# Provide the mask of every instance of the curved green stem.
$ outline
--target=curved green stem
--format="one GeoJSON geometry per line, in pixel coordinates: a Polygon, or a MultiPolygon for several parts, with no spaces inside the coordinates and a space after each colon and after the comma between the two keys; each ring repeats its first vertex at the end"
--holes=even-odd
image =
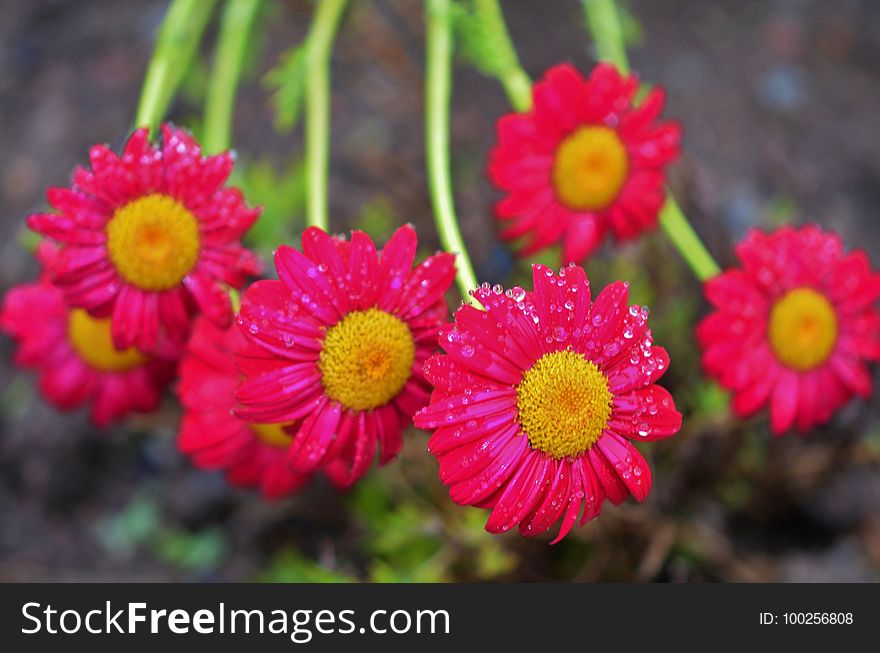
{"type": "Polygon", "coordinates": [[[147,126],[153,133],[164,117],[190,63],[200,41],[205,28],[211,16],[215,0],[173,0],[160,28],[143,85],[135,122],[136,127],[147,126]]]}
{"type": "Polygon", "coordinates": [[[205,152],[213,154],[230,148],[235,98],[241,74],[247,46],[262,0],[228,0],[223,13],[214,62],[207,86],[202,144],[205,152]]]}
{"type": "Polygon", "coordinates": [[[503,87],[514,110],[518,112],[525,112],[531,108],[532,100],[532,80],[522,67],[519,61],[504,19],[503,13],[498,0],[474,0],[475,10],[488,37],[493,40],[497,62],[499,69],[498,78],[503,87]]]}
{"type": "Polygon", "coordinates": [[[319,0],[308,35],[307,56],[306,100],[305,125],[305,158],[308,178],[307,193],[307,223],[327,231],[329,227],[328,208],[329,131],[330,123],[330,54],[340,18],[347,0],[319,0]]]}
{"type": "Polygon", "coordinates": [[[426,38],[426,55],[425,126],[427,169],[434,218],[444,250],[457,255],[457,272],[456,281],[461,294],[465,301],[477,304],[469,293],[477,287],[476,276],[461,234],[455,213],[450,174],[449,145],[449,109],[451,94],[452,40],[450,6],[449,0],[426,0],[427,31],[426,38]]]}
{"type": "MultiPolygon", "coordinates": [[[[720,273],[720,268],[690,224],[669,190],[667,198],[659,216],[660,226],[699,280],[704,281],[720,273]]],[[[587,13],[588,24],[594,39],[599,59],[614,64],[622,74],[627,74],[629,70],[622,27],[615,0],[582,0],[587,13]]]]}

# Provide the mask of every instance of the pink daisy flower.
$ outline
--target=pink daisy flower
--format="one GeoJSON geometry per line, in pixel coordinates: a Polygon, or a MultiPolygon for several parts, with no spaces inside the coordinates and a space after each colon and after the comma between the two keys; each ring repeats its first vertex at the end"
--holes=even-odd
{"type": "Polygon", "coordinates": [[[238,354],[237,361],[246,379],[235,396],[243,406],[236,413],[248,422],[291,424],[287,430],[295,435],[287,453],[291,468],[302,475],[322,468],[338,485],[349,485],[365,474],[380,449],[379,464],[389,462],[402,447],[402,431],[415,412],[427,403],[429,391],[421,367],[436,345],[437,334],[447,314],[444,296],[455,276],[453,255],[437,254],[412,268],[418,242],[413,227],[405,226],[396,231],[380,254],[371,239],[361,232],[353,231],[350,242],[330,236],[317,228],[307,228],[302,237],[303,252],[284,246],[278,248],[274,260],[280,280],[260,280],[249,287],[243,299],[238,322],[252,347],[238,354]]]}
{"type": "Polygon", "coordinates": [[[872,379],[866,363],[880,359],[880,313],[876,307],[880,291],[880,276],[872,270],[867,255],[862,251],[845,253],[839,236],[811,225],[800,228],[787,227],[768,233],[753,229],[735,249],[742,267],[730,269],[705,283],[706,298],[716,309],[699,324],[696,335],[703,351],[702,362],[707,373],[734,393],[733,408],[740,417],[748,417],[769,406],[772,431],[779,435],[792,428],[802,431],[826,422],[856,395],[867,397],[872,393],[872,379]]]}
{"type": "Polygon", "coordinates": [[[291,472],[286,462],[286,454],[293,437],[279,424],[262,424],[246,422],[233,413],[236,406],[235,393],[242,378],[233,360],[233,352],[246,344],[245,338],[234,324],[223,330],[202,316],[197,319],[185,356],[181,362],[178,394],[185,410],[178,443],[181,450],[190,456],[196,466],[203,468],[226,470],[227,478],[232,485],[247,487],[259,487],[264,497],[271,499],[286,496],[296,491],[309,480],[309,476],[291,472]]]}
{"type": "MultiPolygon", "coordinates": [[[[172,361],[148,356],[133,348],[118,351],[112,343],[109,319],[92,317],[85,310],[67,307],[63,292],[50,282],[44,273],[38,283],[17,286],[7,293],[0,311],[0,330],[18,341],[15,364],[38,371],[40,391],[49,402],[61,410],[72,410],[83,405],[89,405],[92,423],[103,428],[132,412],[149,412],[157,408],[163,391],[174,376],[176,364],[172,361]]],[[[38,257],[46,264],[55,254],[52,247],[45,244],[38,250],[38,257]]]]}
{"type": "Polygon", "coordinates": [[[529,112],[504,115],[497,123],[498,143],[491,153],[488,174],[495,185],[507,195],[494,207],[497,219],[508,224],[500,234],[506,240],[527,239],[520,252],[525,257],[561,241],[563,262],[581,262],[597,249],[609,233],[622,242],[654,228],[665,197],[665,168],[679,155],[681,131],[677,123],[658,121],[666,99],[663,89],[655,86],[637,107],[633,100],[639,85],[636,75],[623,76],[610,64],[602,63],[595,66],[586,79],[570,63],[553,66],[533,88],[533,107],[529,112]]]}
{"type": "Polygon", "coordinates": [[[111,319],[113,341],[119,350],[134,346],[145,352],[153,352],[161,338],[180,343],[188,338],[192,318],[201,311],[220,326],[231,323],[232,310],[226,286],[241,287],[247,276],[260,272],[259,260],[240,244],[240,239],[258,217],[260,209],[248,209],[239,190],[223,187],[233,167],[232,153],[202,157],[199,146],[186,131],[164,125],[162,149],[150,145],[147,128],[137,129],[126,143],[121,158],[104,145],[95,145],[90,152],[91,169],[76,168],[71,188],[49,188],[47,202],[58,212],[28,216],[28,224],[33,230],[61,244],[61,249],[52,266],[53,281],[62,289],[69,305],[87,310],[93,316],[111,319]]]}
{"type": "Polygon", "coordinates": [[[590,287],[583,268],[571,266],[555,275],[548,267],[533,265],[534,293],[516,287],[506,291],[482,287],[473,294],[487,310],[463,305],[455,314],[455,327],[441,333],[440,342],[447,354],[433,356],[425,365],[425,375],[434,387],[430,404],[415,416],[416,426],[434,430],[428,449],[439,459],[441,480],[450,487],[450,496],[456,503],[492,509],[485,529],[496,534],[518,526],[522,535],[535,536],[562,520],[556,542],[563,538],[578,520],[581,525],[598,515],[606,498],[617,505],[631,495],[639,502],[647,498],[653,480],[649,466],[631,442],[664,439],[678,432],[682,420],[668,391],[654,384],[670,364],[666,350],[653,346],[645,308],[627,305],[628,285],[619,281],[609,286],[591,303],[590,287]]]}

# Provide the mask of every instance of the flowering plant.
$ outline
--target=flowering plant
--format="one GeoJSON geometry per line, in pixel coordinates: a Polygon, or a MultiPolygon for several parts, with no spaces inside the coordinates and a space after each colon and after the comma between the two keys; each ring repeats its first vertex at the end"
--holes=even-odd
{"type": "MultiPolygon", "coordinates": [[[[4,293],[0,329],[14,341],[14,364],[36,374],[40,395],[63,412],[83,408],[95,426],[172,432],[181,461],[241,490],[243,506],[271,499],[305,520],[310,511],[343,512],[348,536],[365,538],[372,579],[420,579],[477,578],[504,578],[531,544],[517,536],[489,538],[509,531],[555,545],[560,557],[624,533],[671,556],[681,542],[676,499],[698,474],[686,471],[688,458],[705,457],[713,480],[704,492],[745,496],[766,465],[750,462],[834,439],[873,391],[871,365],[880,359],[880,278],[865,251],[849,249],[841,235],[819,224],[754,226],[726,252],[722,239],[704,245],[709,219],[691,224],[676,167],[688,154],[675,85],[646,84],[627,60],[627,16],[613,0],[582,1],[596,61],[553,63],[533,79],[521,64],[498,0],[424,0],[424,175],[399,168],[388,189],[426,187],[404,221],[381,199],[354,212],[359,196],[342,178],[331,181],[331,156],[347,156],[362,143],[354,138],[333,150],[331,62],[336,40],[360,9],[343,0],[317,0],[306,35],[264,76],[279,143],[298,154],[285,171],[232,150],[238,96],[269,13],[259,0],[214,0],[172,0],[161,24],[130,132],[106,135],[120,146],[94,145],[66,183],[47,188],[46,206],[26,217],[39,274],[4,293]],[[455,52],[502,88],[510,106],[493,112],[494,130],[478,146],[486,187],[467,198],[454,192],[464,176],[453,155],[452,98],[455,52]],[[213,58],[203,72],[201,59],[215,15],[219,17],[213,58]],[[201,91],[205,103],[197,121],[179,106],[201,91]],[[744,431],[813,436],[810,441],[745,436],[744,431]],[[685,265],[657,265],[673,250],[685,265]],[[302,153],[291,135],[302,119],[302,153]]],[[[312,516],[324,548],[346,540],[312,516]]],[[[358,179],[373,188],[376,153],[370,150],[358,179]]],[[[654,549],[645,544],[641,566],[650,569],[654,549]]],[[[387,150],[397,135],[382,135],[387,150]]]]}

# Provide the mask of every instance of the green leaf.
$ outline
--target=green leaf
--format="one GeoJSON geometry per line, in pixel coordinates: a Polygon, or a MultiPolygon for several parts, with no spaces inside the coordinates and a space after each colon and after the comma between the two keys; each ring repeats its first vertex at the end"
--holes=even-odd
{"type": "Polygon", "coordinates": [[[280,56],[279,63],[264,76],[263,80],[264,86],[272,92],[270,101],[275,113],[275,119],[274,124],[277,131],[282,132],[290,131],[296,124],[299,118],[304,100],[307,71],[308,50],[306,40],[300,44],[289,49],[280,56]]]}

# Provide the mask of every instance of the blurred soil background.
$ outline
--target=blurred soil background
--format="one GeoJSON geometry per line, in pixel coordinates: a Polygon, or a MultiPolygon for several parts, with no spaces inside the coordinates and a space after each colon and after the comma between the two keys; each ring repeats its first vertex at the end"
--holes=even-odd
{"type": "MultiPolygon", "coordinates": [[[[422,432],[411,431],[402,457],[341,496],[320,480],[291,499],[266,504],[251,492],[229,489],[221,475],[197,470],[176,451],[175,437],[180,411],[171,395],[162,410],[102,433],[92,428],[82,412],[63,416],[42,403],[31,376],[12,367],[13,343],[0,340],[0,580],[205,580],[334,581],[356,580],[871,581],[880,577],[880,401],[855,402],[830,425],[802,437],[771,438],[765,414],[745,423],[730,418],[724,394],[701,376],[693,336],[695,322],[706,310],[699,286],[659,231],[626,248],[607,249],[587,266],[594,288],[620,277],[632,281],[632,301],[650,305],[656,341],[669,349],[673,366],[663,380],[687,417],[681,434],[666,442],[641,448],[654,468],[654,490],[645,505],[606,506],[601,517],[550,548],[549,538],[493,537],[481,530],[487,513],[453,505],[439,481],[422,432]]],[[[685,125],[685,155],[674,171],[673,186],[697,229],[723,264],[732,263],[731,245],[751,226],[810,221],[841,231],[849,247],[862,246],[880,266],[880,4],[869,0],[631,0],[627,3],[632,65],[646,82],[664,84],[669,94],[667,114],[685,125]]],[[[73,166],[86,162],[88,146],[105,141],[118,148],[128,134],[156,29],[167,7],[165,0],[0,0],[0,291],[35,277],[24,217],[44,208],[44,188],[67,183],[73,166]]],[[[422,135],[423,30],[418,0],[352,0],[334,54],[330,205],[333,230],[364,229],[381,241],[401,222],[416,223],[425,253],[437,248],[425,182],[422,135]]],[[[236,113],[234,141],[240,161],[236,179],[267,212],[255,243],[267,256],[277,242],[298,243],[303,220],[302,131],[278,131],[265,76],[304,35],[311,12],[310,2],[269,1],[236,113]]],[[[510,109],[498,84],[461,59],[454,72],[453,159],[457,206],[482,281],[524,284],[526,267],[499,245],[489,212],[496,195],[482,176],[496,118],[510,109]]],[[[510,0],[502,3],[523,64],[534,77],[553,64],[568,59],[587,71],[594,58],[578,1],[532,2],[510,0]]],[[[217,21],[170,117],[196,130],[217,21]]]]}

